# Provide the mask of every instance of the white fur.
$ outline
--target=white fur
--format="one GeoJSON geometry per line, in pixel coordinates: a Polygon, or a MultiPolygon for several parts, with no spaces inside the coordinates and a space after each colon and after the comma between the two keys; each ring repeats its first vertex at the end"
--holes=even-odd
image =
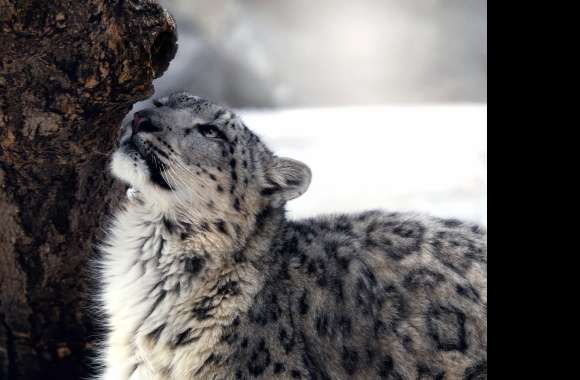
{"type": "MultiPolygon", "coordinates": [[[[128,192],[128,201],[115,217],[106,240],[100,249],[103,255],[99,263],[101,287],[100,301],[104,308],[106,323],[109,331],[100,359],[104,369],[101,380],[152,379],[168,378],[164,373],[170,367],[174,378],[191,378],[192,372],[201,367],[222,334],[222,326],[230,324],[235,317],[246,310],[260,286],[257,282],[259,277],[252,266],[234,265],[226,253],[234,249],[233,241],[219,235],[198,233],[192,238],[184,241],[166,229],[164,219],[173,220],[178,213],[183,218],[182,212],[176,211],[177,206],[185,206],[178,201],[179,191],[167,192],[148,182],[148,169],[144,163],[135,163],[126,154],[118,151],[114,154],[111,166],[113,173],[133,186],[128,192]],[[246,283],[242,296],[236,299],[235,303],[225,299],[216,310],[215,318],[199,321],[193,319],[191,315],[192,306],[214,289],[216,284],[241,279],[246,283]],[[191,252],[206,252],[209,258],[201,276],[193,277],[185,272],[183,260],[191,252]],[[170,347],[173,339],[187,329],[198,339],[196,343],[181,347],[170,347]],[[146,336],[163,324],[167,325],[154,345],[146,336]],[[161,302],[156,303],[165,290],[166,294],[161,302]]],[[[196,211],[195,203],[204,198],[198,184],[185,183],[188,192],[200,193],[189,202],[187,220],[195,223],[202,215],[196,211]]],[[[223,212],[217,203],[215,213],[223,212]]]]}

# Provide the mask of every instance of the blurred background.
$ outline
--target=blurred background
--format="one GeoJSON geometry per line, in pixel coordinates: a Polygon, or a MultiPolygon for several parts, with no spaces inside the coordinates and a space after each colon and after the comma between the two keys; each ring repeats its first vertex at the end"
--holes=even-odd
{"type": "MultiPolygon", "coordinates": [[[[176,57],[163,77],[155,81],[156,97],[175,91],[187,91],[236,108],[251,129],[258,133],[280,155],[286,155],[306,162],[313,169],[313,183],[305,195],[289,204],[290,217],[303,217],[323,212],[352,211],[376,208],[429,212],[444,217],[459,217],[487,224],[487,0],[200,0],[161,0],[178,22],[179,49],[176,57]]],[[[133,109],[138,110],[150,104],[144,101],[133,109]]]]}

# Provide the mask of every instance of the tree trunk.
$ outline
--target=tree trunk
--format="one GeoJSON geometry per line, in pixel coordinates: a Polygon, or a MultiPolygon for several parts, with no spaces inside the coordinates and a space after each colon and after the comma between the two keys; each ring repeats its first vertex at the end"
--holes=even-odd
{"type": "Polygon", "coordinates": [[[90,291],[88,264],[104,215],[115,204],[123,190],[114,185],[106,167],[118,136],[119,124],[133,103],[152,95],[152,80],[164,72],[177,49],[174,20],[155,2],[150,0],[0,0],[0,379],[76,379],[89,375],[89,357],[98,334],[87,308],[90,291]]]}

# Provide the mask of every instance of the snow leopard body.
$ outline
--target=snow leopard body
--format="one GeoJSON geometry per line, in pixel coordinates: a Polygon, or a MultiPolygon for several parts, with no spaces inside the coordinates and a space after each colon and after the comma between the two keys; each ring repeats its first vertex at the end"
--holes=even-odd
{"type": "Polygon", "coordinates": [[[290,220],[285,217],[284,204],[306,192],[312,175],[304,163],[274,155],[231,110],[182,92],[155,101],[156,107],[137,113],[133,121],[124,126],[119,149],[115,152],[111,165],[113,174],[131,186],[130,195],[111,222],[107,238],[102,244],[98,269],[100,285],[99,304],[107,331],[99,359],[102,364],[101,379],[393,379],[487,379],[487,232],[476,224],[415,214],[379,211],[321,216],[304,220],[290,220]]]}

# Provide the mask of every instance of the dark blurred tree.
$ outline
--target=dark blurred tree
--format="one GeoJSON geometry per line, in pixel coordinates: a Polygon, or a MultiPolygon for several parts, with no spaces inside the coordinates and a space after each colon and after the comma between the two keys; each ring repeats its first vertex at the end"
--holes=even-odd
{"type": "Polygon", "coordinates": [[[77,379],[88,375],[88,357],[94,346],[96,332],[87,310],[88,280],[87,266],[93,243],[103,216],[121,193],[107,173],[106,165],[117,138],[118,125],[134,103],[153,94],[152,81],[165,71],[177,48],[174,20],[154,1],[148,0],[0,0],[0,379],[77,379]]]}

